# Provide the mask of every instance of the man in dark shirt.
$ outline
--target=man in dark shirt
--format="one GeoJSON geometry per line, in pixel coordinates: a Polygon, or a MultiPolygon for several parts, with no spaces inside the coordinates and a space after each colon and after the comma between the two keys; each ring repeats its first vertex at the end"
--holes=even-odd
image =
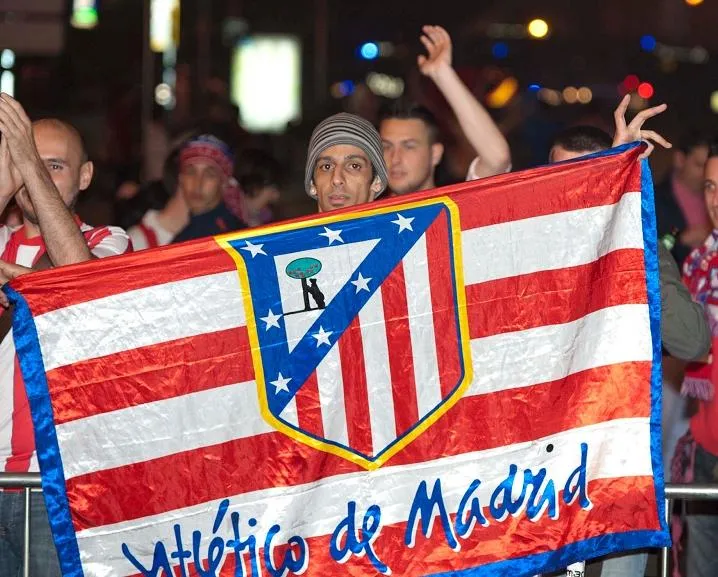
{"type": "Polygon", "coordinates": [[[228,209],[223,200],[223,193],[228,186],[233,186],[234,157],[228,145],[213,135],[204,134],[191,139],[185,144],[180,153],[179,165],[180,169],[178,183],[180,190],[190,211],[190,219],[188,224],[175,238],[172,242],[180,242],[233,231],[246,226],[228,209]]]}

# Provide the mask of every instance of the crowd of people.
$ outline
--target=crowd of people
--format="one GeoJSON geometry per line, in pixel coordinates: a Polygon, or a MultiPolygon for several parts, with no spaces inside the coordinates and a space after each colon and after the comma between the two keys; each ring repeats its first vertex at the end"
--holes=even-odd
{"type": "MultiPolygon", "coordinates": [[[[94,168],[76,128],[56,118],[31,121],[19,102],[0,93],[0,210],[16,206],[0,229],[0,283],[35,270],[72,264],[266,224],[273,219],[272,207],[280,201],[283,173],[275,159],[259,150],[247,150],[238,155],[220,134],[199,130],[188,133],[166,158],[162,178],[139,187],[124,204],[122,226],[91,227],[74,214],[79,194],[90,186],[94,168]]],[[[656,186],[664,357],[664,460],[668,466],[675,451],[690,468],[674,466],[674,480],[718,483],[718,404],[714,400],[714,385],[718,377],[711,353],[718,322],[718,143],[696,135],[676,148],[674,168],[668,181],[656,186]]],[[[434,114],[421,105],[403,103],[386,110],[377,126],[354,114],[339,113],[318,123],[308,144],[304,186],[320,213],[357,205],[390,195],[400,195],[435,188],[434,174],[445,150],[434,114]]],[[[427,52],[418,58],[419,71],[432,80],[446,99],[475,154],[465,178],[472,181],[512,170],[509,144],[490,116],[452,68],[451,39],[443,27],[425,26],[421,38],[427,52]]],[[[38,471],[29,407],[18,365],[7,311],[0,321],[0,470],[11,472],[38,471]]],[[[628,95],[616,108],[614,137],[592,126],[574,126],[556,136],[547,161],[561,162],[638,140],[648,142],[644,157],[657,145],[672,147],[662,136],[644,126],[649,119],[665,111],[665,105],[642,110],[627,124],[628,95]]],[[[702,511],[687,516],[689,529],[686,568],[688,577],[718,576],[718,559],[711,548],[718,540],[718,516],[702,511]]],[[[24,500],[21,493],[0,492],[0,575],[20,575],[24,500]]],[[[36,577],[54,577],[60,574],[43,500],[34,498],[31,514],[32,545],[30,574],[36,577]]],[[[647,553],[634,553],[604,560],[600,575],[611,577],[644,575],[647,553]]],[[[0,292],[3,306],[10,305],[0,292]]]]}

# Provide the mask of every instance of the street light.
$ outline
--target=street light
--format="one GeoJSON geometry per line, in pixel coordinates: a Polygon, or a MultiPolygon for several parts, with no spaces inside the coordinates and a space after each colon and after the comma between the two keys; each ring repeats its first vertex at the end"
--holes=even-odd
{"type": "Polygon", "coordinates": [[[538,18],[533,20],[528,24],[527,28],[529,35],[535,38],[541,39],[547,36],[549,32],[549,26],[547,22],[542,19],[538,18]]]}

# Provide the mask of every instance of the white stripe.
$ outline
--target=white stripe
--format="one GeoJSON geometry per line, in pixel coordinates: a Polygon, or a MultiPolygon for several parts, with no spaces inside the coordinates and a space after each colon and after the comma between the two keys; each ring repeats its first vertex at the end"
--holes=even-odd
{"type": "Polygon", "coordinates": [[[472,340],[471,345],[474,378],[467,395],[477,395],[553,381],[584,370],[623,362],[652,360],[652,342],[649,321],[648,304],[627,304],[602,309],[575,321],[563,324],[545,326],[472,340]]]}
{"type": "Polygon", "coordinates": [[[273,430],[263,419],[259,410],[256,382],[250,381],[210,389],[101,414],[58,425],[56,431],[66,479],[102,470],[119,467],[268,432],[273,430]]]}
{"type": "MultiPolygon", "coordinates": [[[[272,524],[279,523],[283,531],[277,536],[278,543],[292,535],[300,535],[306,538],[330,534],[346,514],[348,500],[356,501],[359,520],[363,511],[373,504],[380,506],[382,526],[406,521],[418,486],[425,479],[430,492],[436,479],[440,478],[443,497],[450,513],[455,513],[462,496],[474,479],[480,479],[482,484],[476,493],[486,514],[491,493],[506,476],[511,463],[537,472],[543,466],[561,491],[573,470],[580,464],[580,443],[588,443],[588,480],[651,475],[650,442],[650,426],[647,418],[617,420],[572,430],[529,442],[412,465],[382,468],[372,472],[361,472],[327,478],[310,484],[262,490],[231,497],[229,511],[240,511],[242,537],[256,534],[260,544],[272,524]],[[246,525],[249,518],[257,519],[258,525],[251,529],[246,525]],[[555,447],[547,453],[549,443],[555,447]]],[[[173,525],[179,521],[184,539],[191,541],[193,529],[202,531],[201,551],[206,552],[209,540],[214,537],[212,527],[220,500],[167,513],[81,531],[77,535],[83,565],[88,575],[126,575],[136,573],[120,552],[122,543],[126,543],[130,550],[146,567],[150,567],[155,544],[159,540],[165,541],[169,553],[175,544],[173,525]]],[[[228,512],[224,522],[217,534],[232,538],[228,512]]],[[[559,514],[569,507],[558,499],[559,514]]]]}
{"type": "Polygon", "coordinates": [[[442,398],[434,329],[426,240],[426,236],[422,235],[406,255],[403,261],[410,333],[419,418],[423,417],[441,403],[442,398]]]}
{"type": "Polygon", "coordinates": [[[5,471],[7,467],[7,461],[12,455],[12,437],[14,408],[14,382],[15,360],[15,351],[12,328],[0,344],[0,471],[5,471]]]}
{"type": "Polygon", "coordinates": [[[40,250],[39,246],[28,245],[24,245],[20,244],[17,249],[17,253],[15,263],[16,264],[27,267],[32,267],[35,259],[40,250]]]}
{"type": "Polygon", "coordinates": [[[99,357],[181,338],[244,326],[246,322],[238,273],[232,271],[162,284],[126,292],[58,309],[35,317],[44,363],[46,371],[87,359],[99,357]]]}
{"type": "Polygon", "coordinates": [[[375,455],[392,442],[396,437],[396,430],[392,386],[389,364],[389,356],[381,290],[380,288],[372,296],[361,310],[359,314],[366,376],[373,454],[375,455]]]}
{"type": "Polygon", "coordinates": [[[298,415],[296,403],[296,399],[293,397],[289,403],[284,408],[280,415],[282,419],[298,428],[299,424],[298,415]]]}
{"type": "Polygon", "coordinates": [[[469,285],[544,270],[553,270],[590,263],[614,250],[629,248],[643,249],[641,214],[641,198],[639,192],[625,193],[617,204],[551,214],[468,230],[462,233],[465,283],[469,285]]]}
{"type": "Polygon", "coordinates": [[[349,443],[342,374],[342,366],[338,343],[335,343],[316,369],[322,421],[325,438],[332,440],[347,446],[349,443]]]}

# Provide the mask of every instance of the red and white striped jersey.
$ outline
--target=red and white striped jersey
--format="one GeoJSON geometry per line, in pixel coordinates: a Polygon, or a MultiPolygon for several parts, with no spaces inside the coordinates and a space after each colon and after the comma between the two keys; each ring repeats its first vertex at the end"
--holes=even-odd
{"type": "MultiPolygon", "coordinates": [[[[36,455],[32,424],[28,402],[21,373],[18,368],[12,331],[10,331],[0,344],[0,471],[15,472],[39,471],[36,455]]],[[[30,238],[26,236],[24,226],[13,230],[6,226],[0,226],[0,258],[5,261],[31,268],[45,254],[45,245],[41,236],[30,238]]],[[[128,237],[124,230],[111,226],[94,227],[77,221],[93,255],[99,258],[123,254],[131,251],[131,245],[128,237]]]]}
{"type": "Polygon", "coordinates": [[[140,222],[128,229],[128,233],[132,242],[134,251],[142,250],[170,244],[175,235],[171,232],[162,227],[158,219],[159,211],[152,209],[147,211],[140,222]]]}

